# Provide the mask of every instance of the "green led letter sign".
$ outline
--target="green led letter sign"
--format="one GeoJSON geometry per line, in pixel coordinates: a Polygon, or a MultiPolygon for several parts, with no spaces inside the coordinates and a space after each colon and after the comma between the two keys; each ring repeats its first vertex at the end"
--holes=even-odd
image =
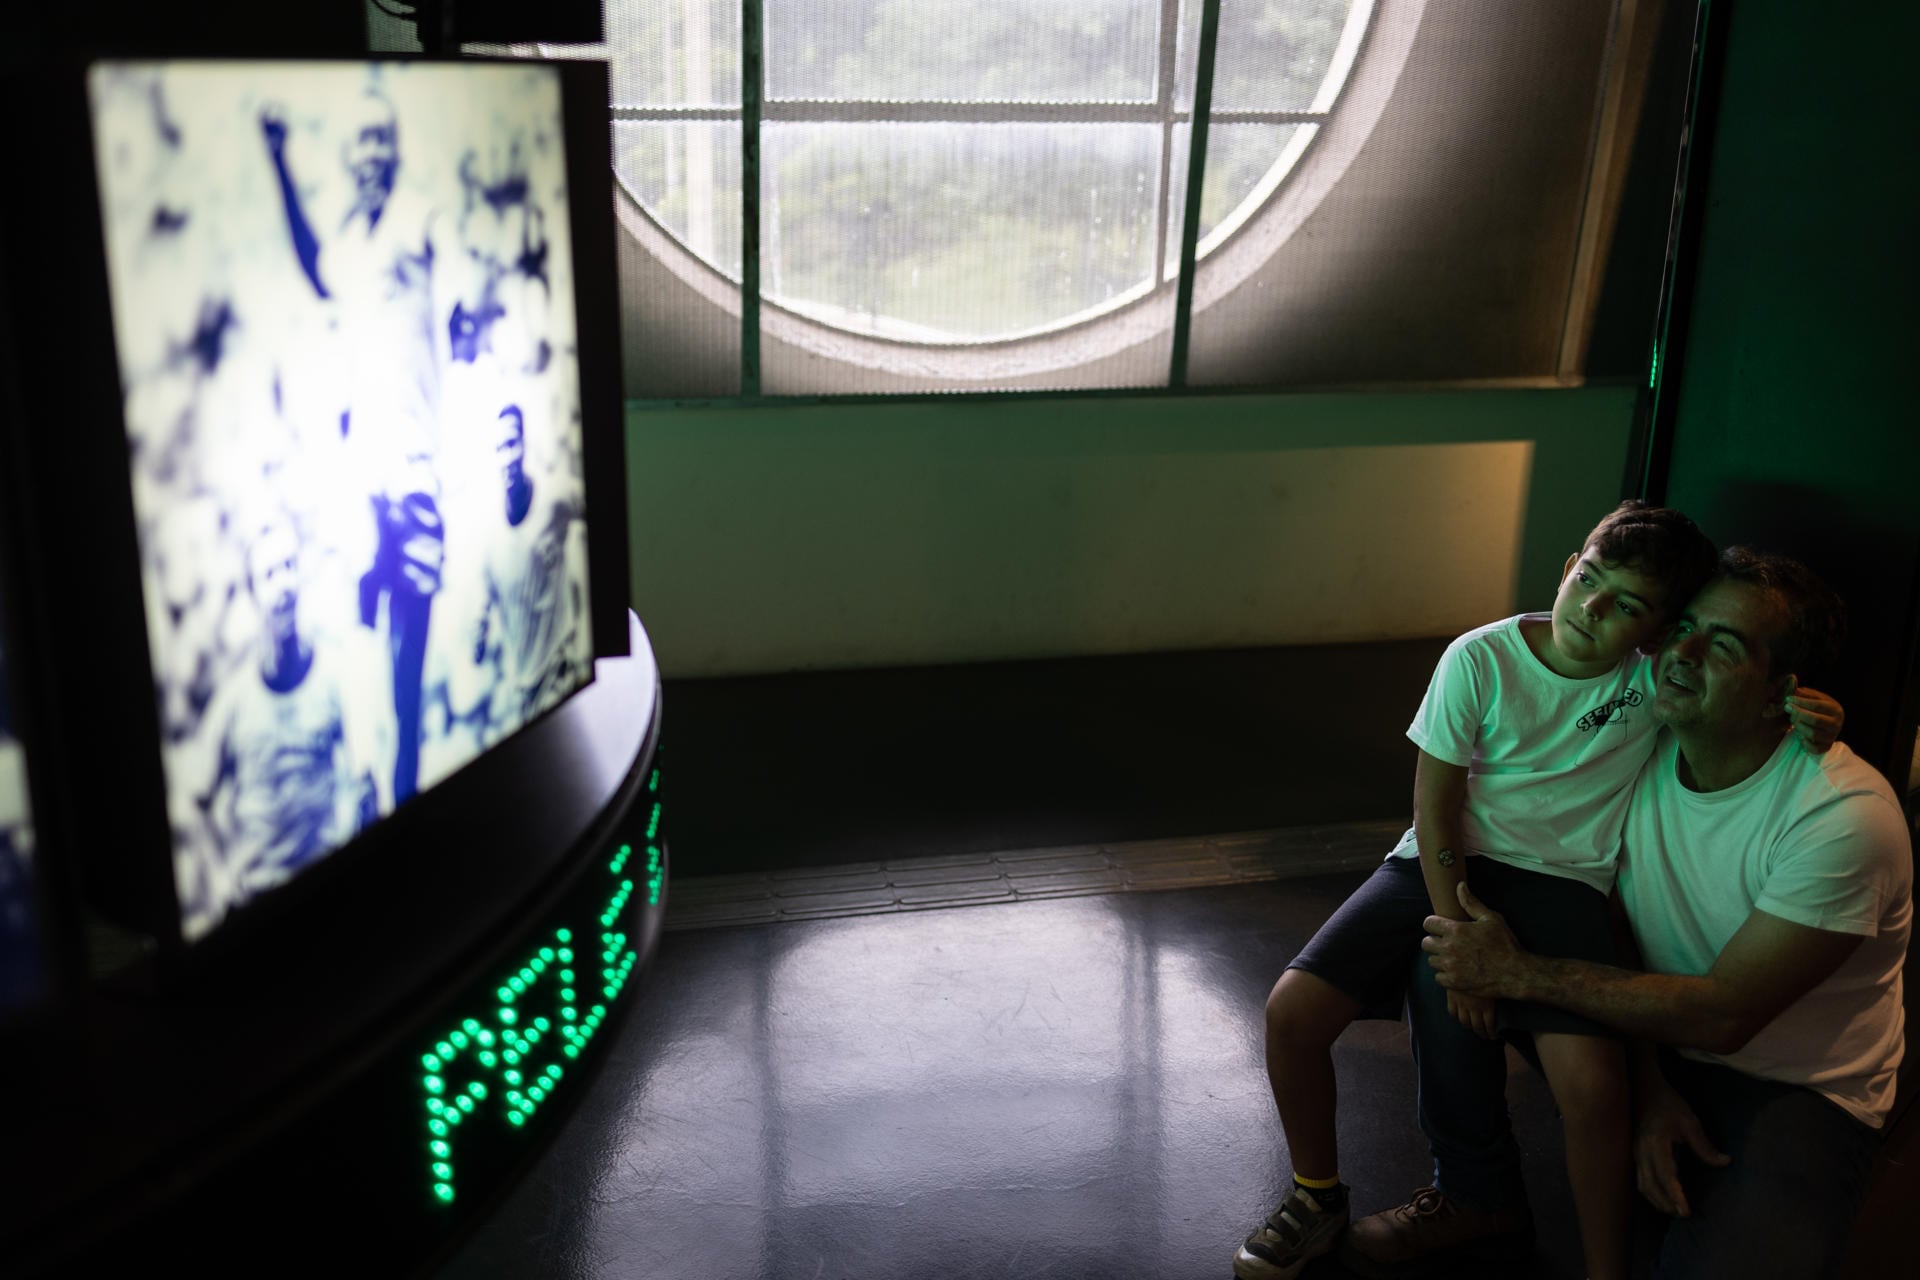
{"type": "Polygon", "coordinates": [[[598,912],[543,936],[519,964],[501,976],[484,1011],[447,1028],[420,1056],[419,1095],[422,1108],[428,1185],[435,1202],[451,1205],[456,1195],[462,1134],[478,1124],[522,1128],[559,1089],[569,1068],[592,1040],[632,974],[639,956],[623,929],[637,880],[644,887],[648,905],[658,904],[664,872],[657,839],[661,806],[655,801],[648,818],[645,880],[626,872],[634,850],[623,843],[604,865],[606,895],[598,912]]]}

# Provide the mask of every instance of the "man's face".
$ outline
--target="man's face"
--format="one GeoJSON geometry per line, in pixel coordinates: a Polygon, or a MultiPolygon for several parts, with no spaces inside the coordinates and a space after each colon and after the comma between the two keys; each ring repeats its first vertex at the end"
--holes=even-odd
{"type": "Polygon", "coordinates": [[[1663,622],[1660,586],[1634,568],[1604,560],[1596,547],[1590,545],[1567,562],[1552,611],[1552,635],[1554,646],[1565,659],[1578,664],[1613,664],[1656,636],[1663,622]]]}
{"type": "Polygon", "coordinates": [[[502,469],[503,477],[510,483],[517,480],[523,468],[525,453],[524,430],[521,418],[512,412],[502,415],[499,421],[500,428],[496,451],[496,457],[502,469]]]}
{"type": "Polygon", "coordinates": [[[391,111],[381,99],[363,99],[359,112],[349,124],[349,136],[345,146],[345,162],[364,201],[380,204],[392,191],[398,161],[397,124],[391,111]]]}
{"type": "Polygon", "coordinates": [[[297,625],[296,612],[299,586],[297,542],[290,530],[280,529],[263,534],[253,547],[250,560],[253,595],[267,621],[269,631],[277,640],[293,636],[297,625]]]}
{"type": "Polygon", "coordinates": [[[1683,612],[1657,658],[1654,710],[1662,722],[1674,727],[1738,731],[1779,713],[1784,680],[1769,677],[1772,643],[1785,619],[1781,602],[1767,589],[1726,579],[1710,581],[1683,612]]]}

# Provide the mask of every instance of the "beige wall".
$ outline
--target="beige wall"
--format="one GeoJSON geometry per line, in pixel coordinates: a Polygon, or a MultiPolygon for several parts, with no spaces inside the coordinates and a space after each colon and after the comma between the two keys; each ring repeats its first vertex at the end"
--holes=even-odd
{"type": "Polygon", "coordinates": [[[1236,396],[974,399],[768,407],[629,407],[628,432],[634,599],[668,677],[1446,635],[1550,599],[1561,559],[1618,496],[1632,402],[1631,388],[1236,396]]]}

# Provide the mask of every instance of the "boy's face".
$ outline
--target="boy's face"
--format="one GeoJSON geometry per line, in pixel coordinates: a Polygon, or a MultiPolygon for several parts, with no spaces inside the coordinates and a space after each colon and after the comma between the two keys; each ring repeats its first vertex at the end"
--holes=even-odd
{"type": "Polygon", "coordinates": [[[1664,626],[1661,587],[1634,568],[1604,561],[1595,547],[1591,545],[1568,559],[1552,611],[1552,639],[1555,648],[1569,663],[1580,666],[1610,665],[1656,638],[1664,626]]]}

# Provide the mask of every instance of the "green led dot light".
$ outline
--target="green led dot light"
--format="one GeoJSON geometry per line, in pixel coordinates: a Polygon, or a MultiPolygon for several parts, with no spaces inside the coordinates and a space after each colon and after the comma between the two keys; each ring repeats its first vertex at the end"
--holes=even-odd
{"type": "MultiPolygon", "coordinates": [[[[489,1018],[465,1017],[420,1055],[420,1095],[429,1136],[426,1171],[434,1200],[443,1205],[453,1203],[459,1163],[457,1131],[469,1116],[482,1124],[521,1129],[555,1093],[563,1076],[562,1062],[578,1061],[630,980],[640,958],[622,927],[636,890],[644,885],[648,907],[658,907],[664,885],[664,856],[658,840],[664,808],[656,798],[649,806],[643,843],[622,843],[605,863],[604,896],[596,913],[601,1001],[583,1009],[579,1004],[572,927],[559,927],[515,965],[495,975],[489,1018]],[[638,846],[647,854],[644,878],[624,874],[638,846]],[[542,1046],[543,1036],[558,1030],[558,1043],[542,1046]]],[[[649,776],[648,791],[659,792],[661,774],[657,766],[649,776]]]]}

